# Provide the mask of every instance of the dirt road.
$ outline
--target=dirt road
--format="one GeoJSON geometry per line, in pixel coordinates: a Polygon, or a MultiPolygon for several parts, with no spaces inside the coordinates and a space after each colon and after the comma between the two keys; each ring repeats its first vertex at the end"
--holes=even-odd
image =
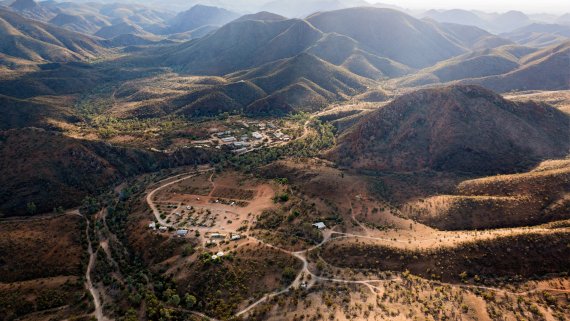
{"type": "MultiPolygon", "coordinates": [[[[86,222],[86,235],[88,242],[88,248],[89,260],[85,275],[86,281],[86,286],[92,296],[95,308],[94,314],[95,318],[99,321],[110,321],[112,320],[104,316],[102,307],[98,291],[95,287],[92,281],[91,277],[91,273],[94,267],[96,259],[96,251],[93,251],[92,244],[89,236],[90,222],[88,218],[84,217],[86,222]]],[[[77,210],[77,214],[80,215],[78,211],[77,210]]]]}

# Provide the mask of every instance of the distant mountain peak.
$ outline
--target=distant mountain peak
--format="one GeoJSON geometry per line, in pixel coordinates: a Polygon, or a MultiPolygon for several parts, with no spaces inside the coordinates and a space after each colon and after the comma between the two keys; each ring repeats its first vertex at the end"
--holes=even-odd
{"type": "Polygon", "coordinates": [[[245,15],[235,20],[236,21],[256,20],[263,21],[277,21],[286,20],[287,18],[283,16],[266,11],[262,11],[257,13],[245,15]]]}
{"type": "Polygon", "coordinates": [[[29,10],[39,6],[38,3],[33,0],[17,0],[11,4],[10,7],[16,10],[22,11],[25,10],[29,10]]]}

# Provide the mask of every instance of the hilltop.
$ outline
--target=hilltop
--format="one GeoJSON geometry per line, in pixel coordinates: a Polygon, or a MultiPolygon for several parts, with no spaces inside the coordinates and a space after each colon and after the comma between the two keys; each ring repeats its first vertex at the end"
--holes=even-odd
{"type": "Polygon", "coordinates": [[[441,88],[421,90],[400,97],[369,115],[340,137],[338,146],[330,154],[331,158],[346,166],[358,169],[369,169],[383,171],[420,171],[428,169],[439,171],[482,173],[506,173],[528,168],[544,159],[565,156],[570,147],[568,136],[570,129],[570,121],[566,115],[551,106],[532,102],[522,103],[511,102],[484,88],[475,86],[450,86],[441,88]]]}
{"type": "Polygon", "coordinates": [[[214,26],[219,27],[239,17],[239,14],[222,8],[201,5],[197,5],[186,11],[180,13],[169,22],[169,26],[162,32],[163,34],[167,33],[171,34],[187,32],[205,26],[214,26]]]}

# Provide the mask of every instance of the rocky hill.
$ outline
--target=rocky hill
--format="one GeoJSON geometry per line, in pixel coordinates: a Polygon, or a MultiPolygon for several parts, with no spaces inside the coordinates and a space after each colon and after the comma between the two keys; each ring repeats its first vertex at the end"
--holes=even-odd
{"type": "Polygon", "coordinates": [[[377,110],[354,126],[349,132],[340,137],[338,146],[329,156],[341,164],[355,168],[385,171],[417,171],[428,170],[477,173],[507,173],[529,168],[542,160],[565,156],[570,148],[570,121],[567,115],[548,105],[535,103],[517,103],[506,100],[491,91],[475,86],[451,86],[443,88],[422,90],[402,96],[386,106],[377,110]]]}

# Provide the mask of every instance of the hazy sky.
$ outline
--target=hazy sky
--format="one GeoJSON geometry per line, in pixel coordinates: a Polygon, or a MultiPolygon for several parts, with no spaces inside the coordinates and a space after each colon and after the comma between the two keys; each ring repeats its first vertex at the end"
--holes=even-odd
{"type": "MultiPolygon", "coordinates": [[[[570,12],[570,0],[534,0],[532,1],[526,0],[442,0],[379,0],[376,2],[388,3],[411,9],[444,8],[448,9],[452,8],[473,9],[494,12],[494,11],[501,12],[511,10],[518,10],[531,13],[549,12],[558,14],[563,13],[570,12]]],[[[373,3],[377,1],[368,0],[368,2],[373,3]]]]}

